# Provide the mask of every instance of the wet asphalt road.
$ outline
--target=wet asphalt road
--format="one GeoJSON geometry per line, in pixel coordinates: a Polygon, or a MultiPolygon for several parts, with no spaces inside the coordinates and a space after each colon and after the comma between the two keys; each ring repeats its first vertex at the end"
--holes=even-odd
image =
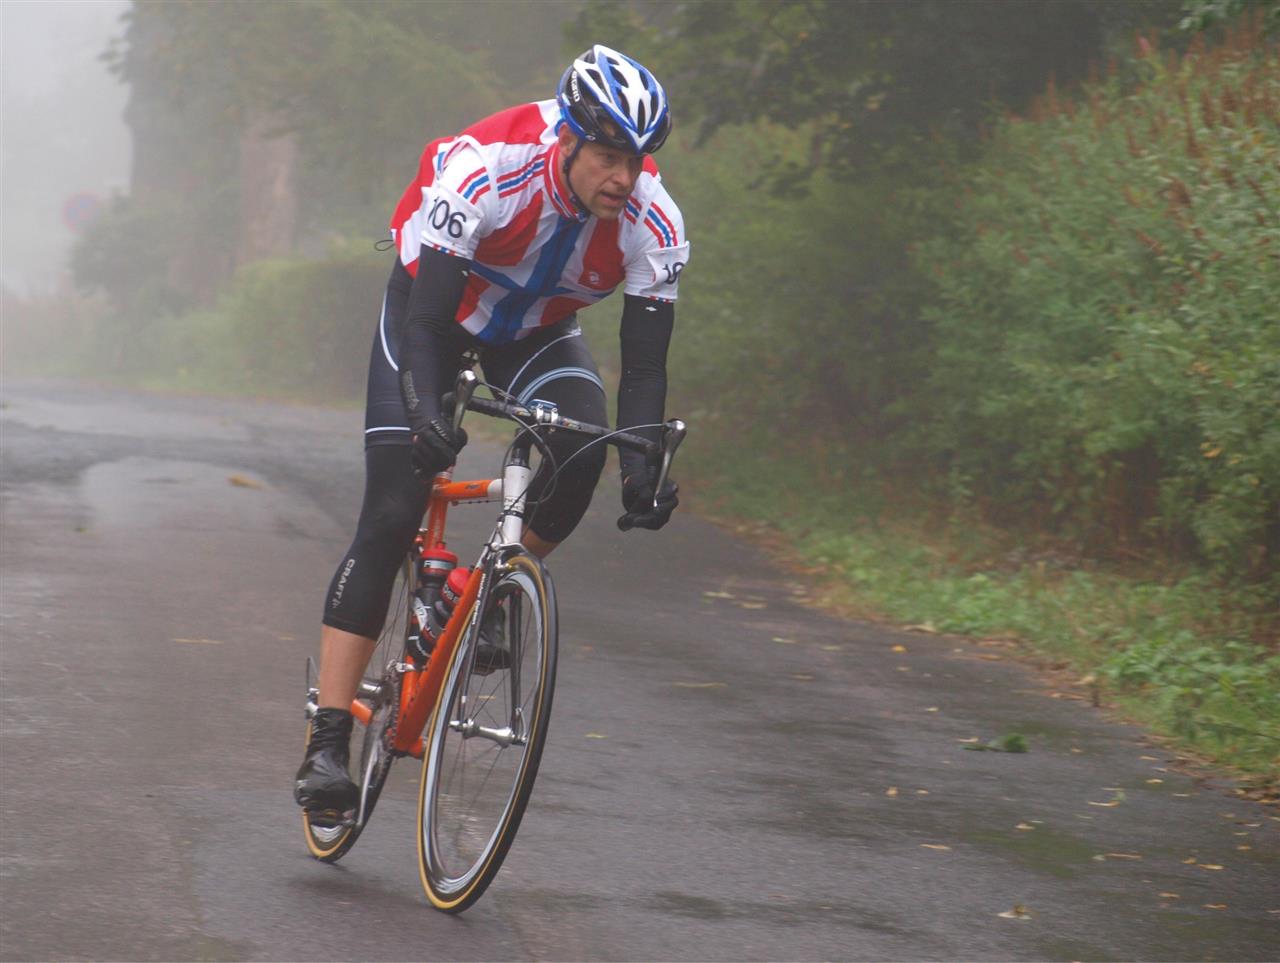
{"type": "MultiPolygon", "coordinates": [[[[1280,958],[1280,850],[1275,813],[1169,769],[1167,754],[1083,704],[1054,695],[1031,675],[978,644],[837,620],[804,605],[804,586],[747,546],[683,511],[665,533],[617,533],[614,488],[607,484],[575,539],[551,561],[561,605],[561,664],[549,742],[533,800],[507,864],[483,901],[459,919],[432,912],[418,888],[413,830],[416,771],[401,761],[370,829],[336,868],[307,857],[289,787],[302,743],[303,658],[313,652],[322,594],[352,526],[362,487],[358,412],[167,397],[9,380],[0,396],[0,613],[3,714],[0,956],[6,959],[493,959],[1256,960],[1280,958]],[[1014,731],[1027,735],[1030,753],[964,752],[964,743],[1014,731]]],[[[480,507],[453,513],[455,547],[475,543],[492,517],[480,507]]],[[[459,475],[487,475],[499,448],[474,442],[459,475]]]]}

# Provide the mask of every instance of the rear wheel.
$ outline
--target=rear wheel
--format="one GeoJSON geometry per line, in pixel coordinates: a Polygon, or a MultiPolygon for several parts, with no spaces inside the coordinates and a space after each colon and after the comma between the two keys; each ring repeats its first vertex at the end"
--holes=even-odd
{"type": "MultiPolygon", "coordinates": [[[[338,860],[353,846],[370,817],[384,785],[393,760],[391,750],[395,724],[398,718],[402,675],[397,666],[403,658],[408,633],[412,630],[411,609],[412,592],[416,584],[415,561],[410,554],[398,571],[393,586],[387,618],[361,683],[356,700],[369,711],[368,723],[356,717],[350,744],[350,775],[360,789],[360,802],[351,818],[337,822],[303,812],[303,823],[308,850],[316,858],[329,863],[338,860]]],[[[308,722],[307,737],[309,742],[311,729],[308,722]]]]}
{"type": "Polygon", "coordinates": [[[536,557],[520,552],[497,566],[488,589],[482,593],[452,658],[440,702],[430,724],[419,801],[419,849],[421,878],[428,897],[436,909],[460,913],[481,896],[498,871],[516,833],[532,789],[547,732],[556,668],[556,608],[551,580],[536,557]]]}

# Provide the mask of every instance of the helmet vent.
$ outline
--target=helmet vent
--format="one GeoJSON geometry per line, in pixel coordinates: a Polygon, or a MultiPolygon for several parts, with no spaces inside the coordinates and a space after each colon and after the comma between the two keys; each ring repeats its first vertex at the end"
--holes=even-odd
{"type": "Polygon", "coordinates": [[[636,121],[638,130],[642,131],[646,128],[647,113],[646,115],[645,105],[642,103],[637,105],[637,114],[636,121]]]}

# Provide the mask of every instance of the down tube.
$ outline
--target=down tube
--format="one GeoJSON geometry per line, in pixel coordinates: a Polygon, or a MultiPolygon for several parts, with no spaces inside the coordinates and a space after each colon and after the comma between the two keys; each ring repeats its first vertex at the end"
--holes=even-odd
{"type": "Polygon", "coordinates": [[[472,572],[466,588],[454,610],[459,617],[450,619],[445,631],[437,641],[425,669],[406,674],[402,688],[400,721],[396,728],[395,749],[421,758],[422,747],[420,736],[437,702],[444,677],[454,649],[477,598],[482,577],[482,570],[478,565],[472,572]]]}

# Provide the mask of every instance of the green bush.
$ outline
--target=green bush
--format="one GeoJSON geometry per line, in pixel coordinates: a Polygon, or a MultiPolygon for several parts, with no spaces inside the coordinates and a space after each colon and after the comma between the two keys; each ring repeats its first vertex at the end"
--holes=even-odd
{"type": "Polygon", "coordinates": [[[1133,90],[1113,79],[1088,85],[1079,103],[1048,94],[1030,121],[1009,117],[998,126],[986,157],[957,200],[956,234],[920,246],[920,263],[933,274],[941,295],[926,314],[934,325],[933,370],[919,442],[945,473],[1006,517],[1035,517],[1100,549],[1160,537],[1168,547],[1190,546],[1234,573],[1274,573],[1280,550],[1280,174],[1280,49],[1246,25],[1219,46],[1164,58],[1148,50],[1138,64],[1146,79],[1133,90]]]}
{"type": "Polygon", "coordinates": [[[298,394],[310,398],[338,397],[344,400],[360,396],[365,384],[368,357],[392,256],[367,253],[338,253],[316,260],[277,259],[258,262],[239,270],[211,314],[218,320],[205,345],[225,340],[235,358],[235,382],[251,391],[298,394]]]}

